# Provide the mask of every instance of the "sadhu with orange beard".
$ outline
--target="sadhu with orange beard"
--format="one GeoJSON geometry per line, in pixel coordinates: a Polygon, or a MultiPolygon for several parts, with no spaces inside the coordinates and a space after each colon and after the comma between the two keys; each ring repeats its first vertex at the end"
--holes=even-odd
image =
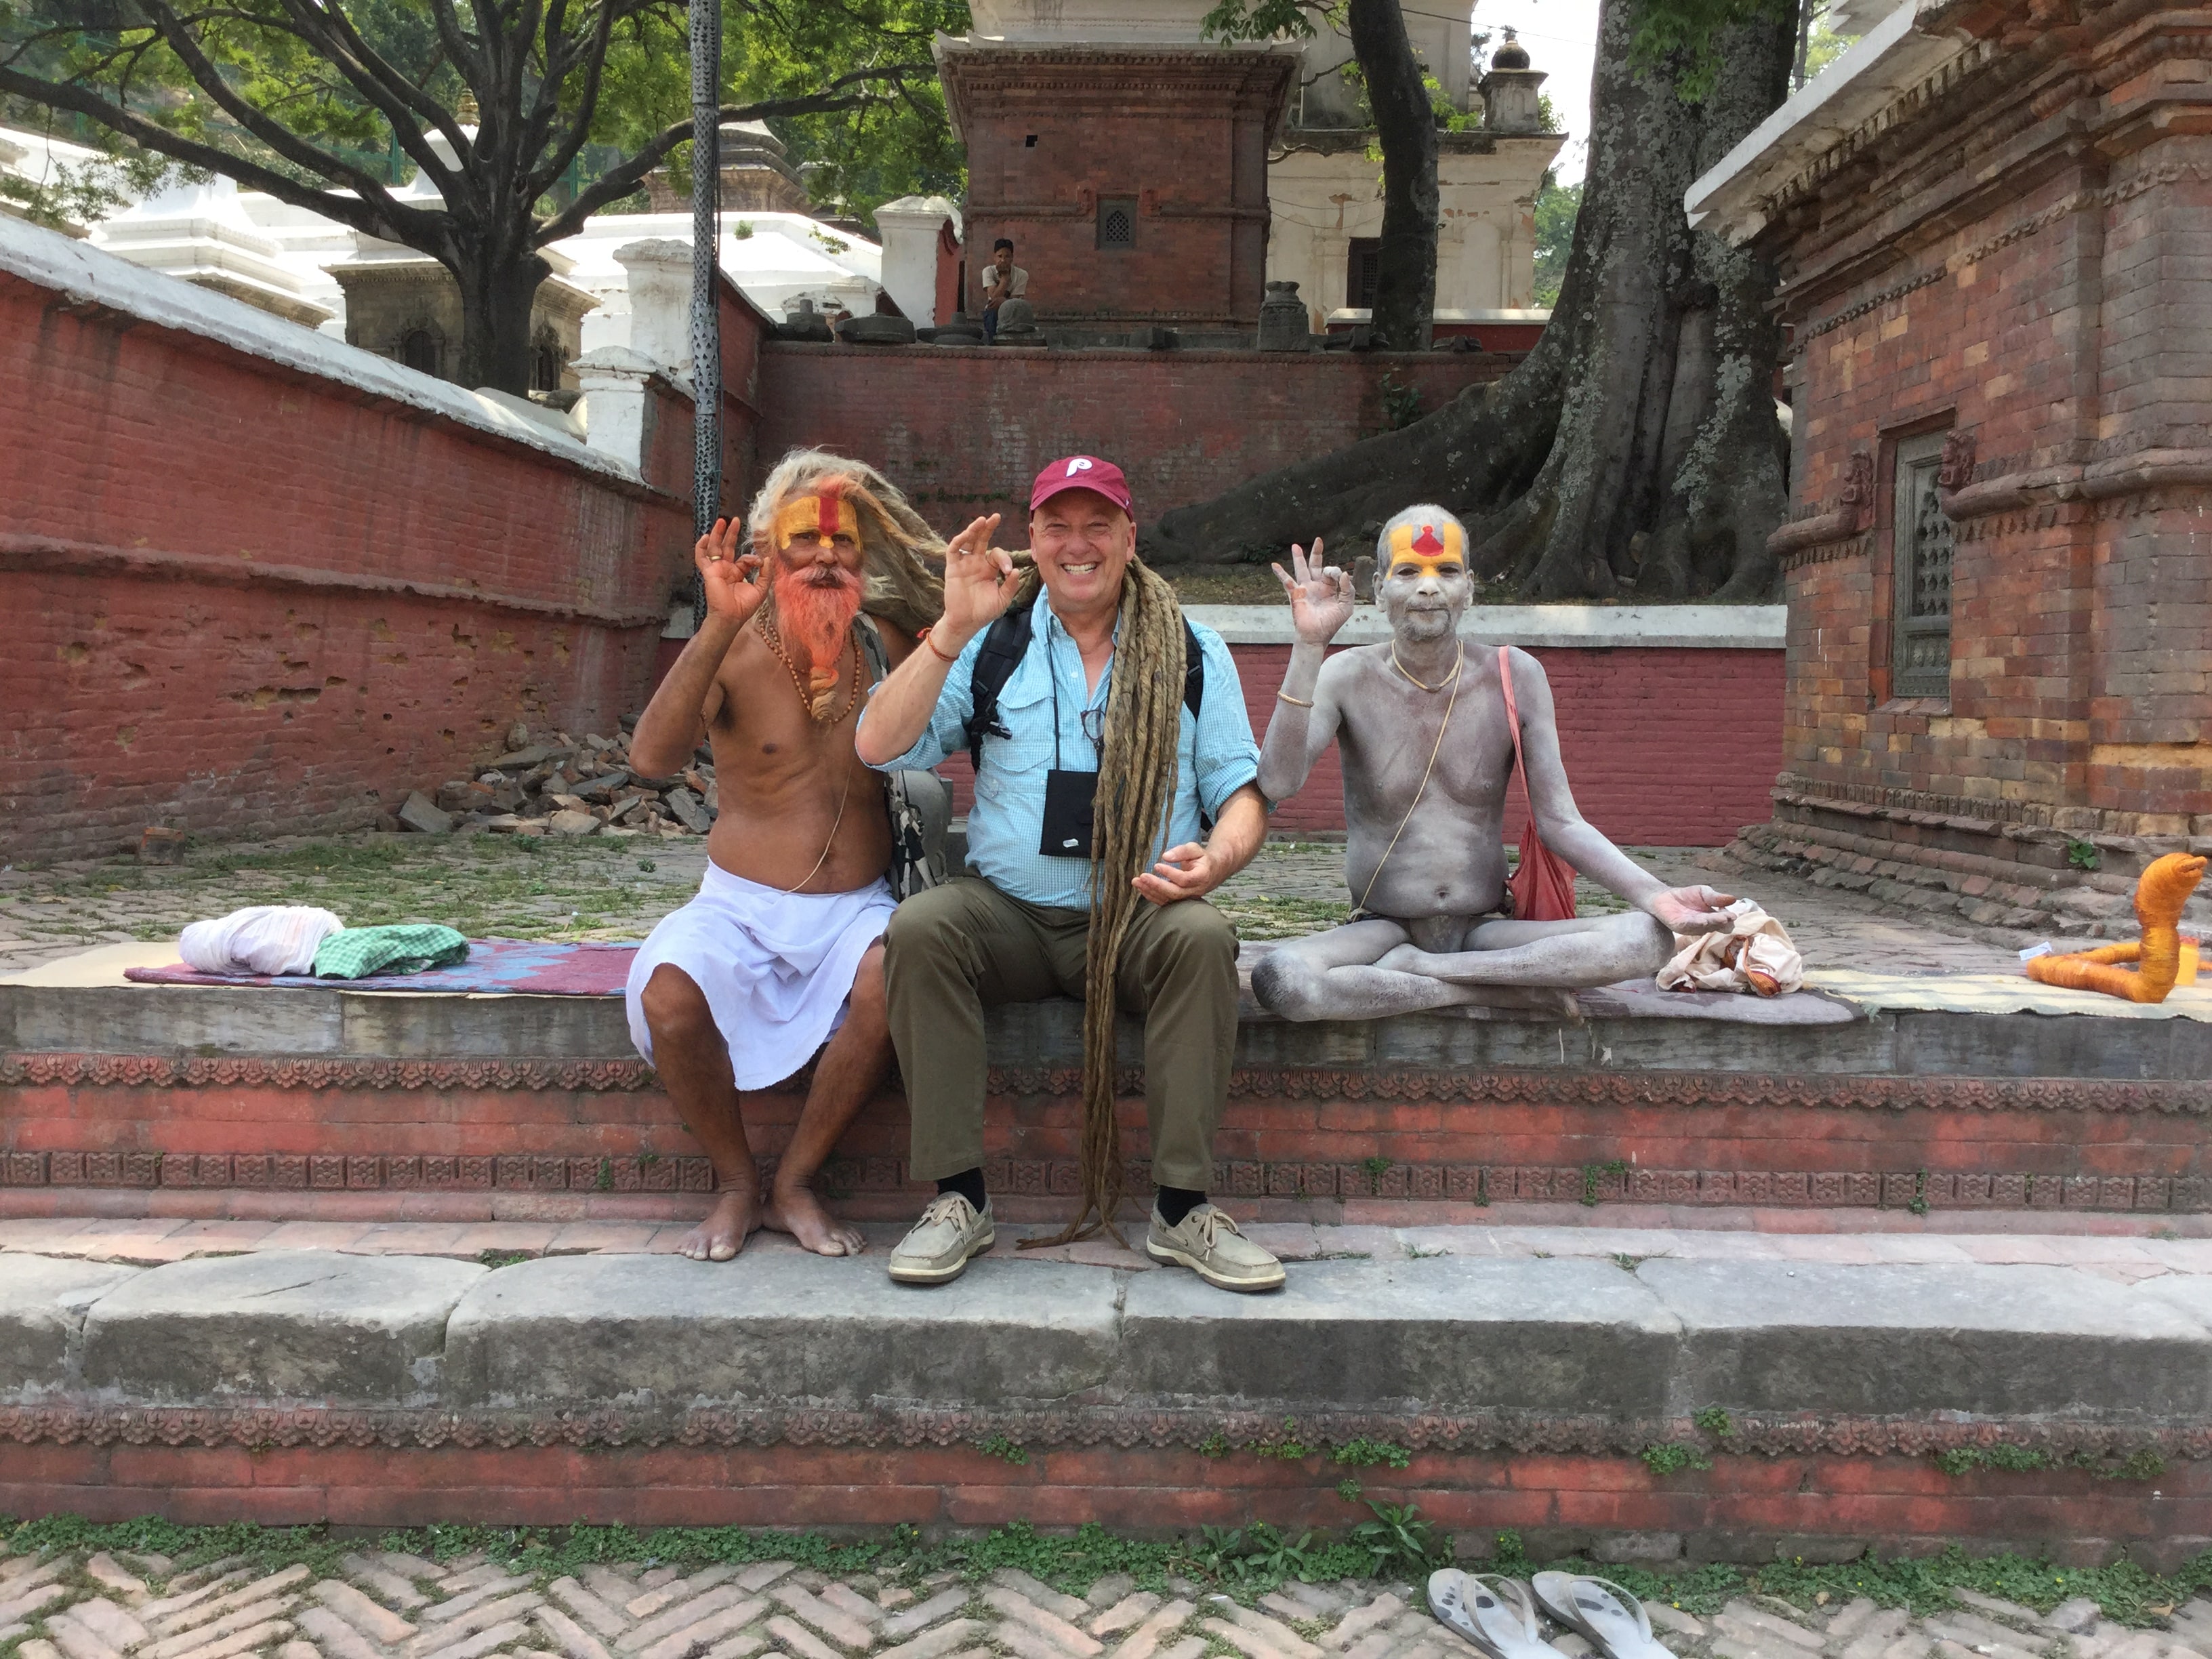
{"type": "Polygon", "coordinates": [[[630,1034],[714,1164],[720,1194],[709,1216],[679,1247],[692,1259],[727,1261],[763,1224],[823,1255],[858,1254],[863,1237],[830,1215],[811,1188],[841,1133],[884,1078],[893,1054],[886,1027],[880,938],[895,904],[884,878],[893,845],[881,779],[856,758],[853,733],[881,663],[900,663],[941,610],[941,587],[920,556],[943,556],[944,544],[882,476],[866,465],[817,450],[787,455],[766,479],[744,528],[723,520],[694,549],[708,606],[704,623],[653,696],[632,738],[632,765],[647,775],[670,775],[687,765],[702,735],[712,739],[720,804],[699,896],[658,925],[635,958],[626,991],[630,1034]],[[792,1076],[821,1048],[811,1091],[763,1207],[738,1096],[792,1076]]]}

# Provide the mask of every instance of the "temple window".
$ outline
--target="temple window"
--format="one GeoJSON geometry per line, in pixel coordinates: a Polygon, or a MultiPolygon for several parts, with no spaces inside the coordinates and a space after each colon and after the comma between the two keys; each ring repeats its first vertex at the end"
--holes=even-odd
{"type": "Polygon", "coordinates": [[[1380,238],[1349,238],[1347,255],[1346,306],[1354,308],[1372,309],[1380,272],[1380,238]]]}
{"type": "Polygon", "coordinates": [[[1133,248],[1137,205],[1133,198],[1101,198],[1097,210],[1097,246],[1102,248],[1133,248]]]}
{"type": "Polygon", "coordinates": [[[417,327],[407,331],[400,339],[398,356],[404,366],[434,376],[439,369],[439,345],[435,336],[427,328],[417,327]]]}
{"type": "Polygon", "coordinates": [[[1893,636],[1893,695],[1899,697],[1949,696],[1951,583],[1954,526],[1942,507],[1938,489],[1945,434],[1936,433],[1900,441],[1895,452],[1894,598],[1893,636]]]}

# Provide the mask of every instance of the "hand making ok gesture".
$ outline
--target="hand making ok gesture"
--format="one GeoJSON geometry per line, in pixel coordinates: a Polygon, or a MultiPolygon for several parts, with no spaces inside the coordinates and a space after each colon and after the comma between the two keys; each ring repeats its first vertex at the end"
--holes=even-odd
{"type": "Polygon", "coordinates": [[[944,617],[938,628],[943,629],[945,650],[954,652],[1006,611],[1019,585],[1011,555],[989,544],[992,533],[1002,520],[995,513],[973,521],[948,544],[944,585],[944,617]]]}
{"type": "Polygon", "coordinates": [[[762,562],[757,553],[739,551],[740,527],[734,520],[717,519],[713,529],[699,538],[695,547],[695,562],[701,574],[706,605],[710,615],[742,625],[758,610],[768,592],[768,583],[762,574],[762,562]]]}
{"type": "Polygon", "coordinates": [[[1303,549],[1293,544],[1292,573],[1286,574],[1279,562],[1271,567],[1285,590],[1292,608],[1294,631],[1302,642],[1326,646],[1353,613],[1355,593],[1350,573],[1322,563],[1322,542],[1316,537],[1310,558],[1303,549]]]}

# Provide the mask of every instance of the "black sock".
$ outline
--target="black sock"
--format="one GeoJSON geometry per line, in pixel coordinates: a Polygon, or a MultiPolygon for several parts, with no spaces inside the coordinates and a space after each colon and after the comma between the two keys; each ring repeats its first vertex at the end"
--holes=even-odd
{"type": "Polygon", "coordinates": [[[1190,1212],[1206,1200],[1204,1191],[1176,1188],[1163,1186],[1157,1189],[1156,1205],[1162,1219],[1170,1227],[1180,1224],[1190,1212]]]}
{"type": "Polygon", "coordinates": [[[939,1194],[958,1193],[967,1200],[980,1214],[988,1201],[983,1170],[975,1166],[951,1177],[939,1179],[936,1184],[939,1194]]]}

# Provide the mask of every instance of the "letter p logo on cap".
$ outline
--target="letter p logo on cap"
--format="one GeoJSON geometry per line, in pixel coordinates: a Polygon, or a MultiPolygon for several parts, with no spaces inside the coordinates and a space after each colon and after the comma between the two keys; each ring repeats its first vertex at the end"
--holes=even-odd
{"type": "Polygon", "coordinates": [[[1079,455],[1058,459],[1047,465],[1035,477],[1030,509],[1034,512],[1053,495],[1068,489],[1084,489],[1101,495],[1124,512],[1133,514],[1133,499],[1121,469],[1109,461],[1091,456],[1079,455]]]}

